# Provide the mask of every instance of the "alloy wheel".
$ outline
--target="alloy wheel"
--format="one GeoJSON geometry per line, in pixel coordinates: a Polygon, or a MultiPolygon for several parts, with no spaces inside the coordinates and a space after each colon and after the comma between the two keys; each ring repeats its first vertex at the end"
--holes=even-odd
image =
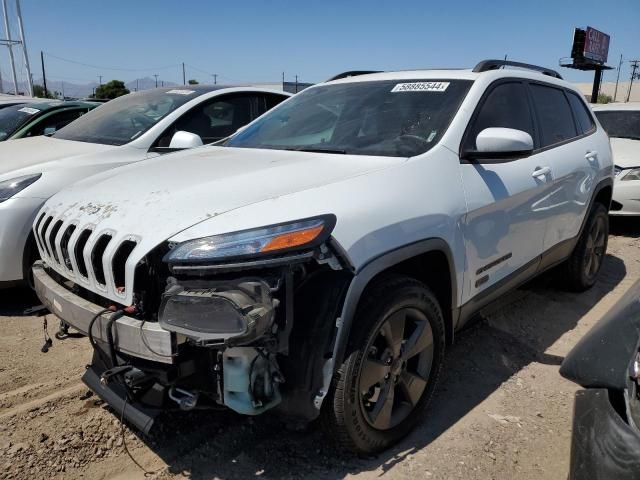
{"type": "Polygon", "coordinates": [[[418,404],[426,389],[433,361],[434,351],[434,340],[432,327],[425,314],[414,308],[402,308],[386,318],[367,346],[366,357],[361,364],[358,385],[361,408],[367,422],[376,430],[387,430],[396,426],[406,419],[418,404]]]}

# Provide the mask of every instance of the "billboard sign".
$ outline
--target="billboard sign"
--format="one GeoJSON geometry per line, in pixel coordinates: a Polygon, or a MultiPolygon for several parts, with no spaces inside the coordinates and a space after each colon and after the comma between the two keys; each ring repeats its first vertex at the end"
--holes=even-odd
{"type": "Polygon", "coordinates": [[[610,36],[591,27],[587,27],[584,44],[584,58],[591,60],[595,62],[604,64],[607,60],[610,40],[610,36]]]}

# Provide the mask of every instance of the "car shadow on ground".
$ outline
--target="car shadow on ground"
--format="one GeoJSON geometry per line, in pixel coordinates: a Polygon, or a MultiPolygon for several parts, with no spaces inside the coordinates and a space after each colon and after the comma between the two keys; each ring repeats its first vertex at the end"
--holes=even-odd
{"type": "Polygon", "coordinates": [[[640,217],[630,217],[614,216],[610,218],[610,233],[612,234],[634,238],[640,238],[640,217]]]}
{"type": "Polygon", "coordinates": [[[30,315],[25,311],[28,309],[37,306],[41,304],[34,291],[27,287],[11,287],[13,288],[0,289],[0,316],[23,316],[30,315]]]}
{"type": "Polygon", "coordinates": [[[347,475],[381,468],[383,472],[428,445],[455,424],[508,380],[532,362],[558,366],[564,358],[545,353],[564,333],[574,328],[579,320],[622,281],[626,273],[624,262],[614,255],[607,255],[600,280],[590,291],[582,293],[569,293],[558,289],[558,276],[547,274],[505,296],[486,310],[467,328],[458,334],[456,343],[449,349],[443,374],[438,391],[423,420],[410,435],[397,446],[375,457],[362,458],[338,450],[331,446],[315,423],[303,431],[291,431],[273,414],[249,419],[227,412],[195,412],[172,414],[159,418],[151,435],[141,438],[168,466],[171,473],[199,479],[226,479],[256,476],[263,478],[341,478],[347,475]],[[552,311],[554,321],[548,321],[552,311]]]}

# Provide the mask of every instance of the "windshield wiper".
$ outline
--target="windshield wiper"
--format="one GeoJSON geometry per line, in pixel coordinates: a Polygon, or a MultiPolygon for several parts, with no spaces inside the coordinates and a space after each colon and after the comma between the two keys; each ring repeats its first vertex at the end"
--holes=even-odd
{"type": "Polygon", "coordinates": [[[317,153],[340,154],[346,154],[346,150],[340,149],[323,148],[315,147],[302,147],[298,148],[285,149],[287,150],[317,153]]]}

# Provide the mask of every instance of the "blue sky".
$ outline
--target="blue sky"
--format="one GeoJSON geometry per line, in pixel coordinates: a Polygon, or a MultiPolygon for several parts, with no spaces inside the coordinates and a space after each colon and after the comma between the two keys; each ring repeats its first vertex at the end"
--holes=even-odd
{"type": "MultiPolygon", "coordinates": [[[[219,82],[278,81],[283,70],[290,81],[297,74],[300,81],[318,82],[340,71],[355,69],[404,69],[418,67],[470,67],[483,58],[501,58],[506,54],[512,59],[555,67],[560,57],[570,56],[573,27],[590,25],[612,35],[608,64],[617,65],[620,53],[627,59],[640,57],[640,0],[622,0],[454,1],[341,1],[303,2],[245,0],[220,2],[200,0],[167,1],[129,0],[67,0],[63,1],[21,0],[32,66],[36,77],[40,77],[39,50],[45,50],[48,76],[75,83],[97,82],[97,75],[103,75],[103,81],[113,78],[128,80],[159,74],[161,79],[182,82],[180,62],[187,63],[187,77],[207,81],[209,73],[218,73],[219,82]],[[94,68],[62,61],[55,56],[98,66],[94,68]]],[[[575,81],[591,81],[592,74],[559,68],[566,78],[575,81]]],[[[6,81],[9,71],[7,53],[0,51],[0,63],[6,81]]],[[[626,61],[620,78],[628,81],[629,69],[626,61]]],[[[615,81],[615,73],[605,73],[605,80],[615,81]]]]}

